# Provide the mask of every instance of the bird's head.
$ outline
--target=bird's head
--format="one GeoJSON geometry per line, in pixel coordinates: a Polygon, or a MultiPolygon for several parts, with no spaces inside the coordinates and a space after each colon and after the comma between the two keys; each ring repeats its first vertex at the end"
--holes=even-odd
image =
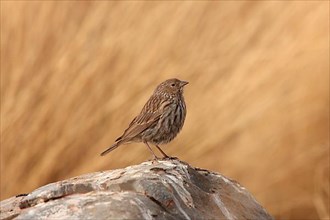
{"type": "Polygon", "coordinates": [[[188,84],[188,82],[179,80],[180,79],[172,78],[174,79],[169,79],[165,81],[158,85],[155,92],[158,93],[163,93],[168,94],[172,96],[173,95],[182,94],[183,92],[183,87],[188,84]]]}

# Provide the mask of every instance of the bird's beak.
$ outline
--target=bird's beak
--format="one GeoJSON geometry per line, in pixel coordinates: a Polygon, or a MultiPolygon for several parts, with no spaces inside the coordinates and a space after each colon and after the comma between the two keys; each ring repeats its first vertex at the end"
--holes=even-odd
{"type": "Polygon", "coordinates": [[[185,81],[181,81],[180,83],[180,87],[183,87],[189,83],[190,82],[185,81]]]}

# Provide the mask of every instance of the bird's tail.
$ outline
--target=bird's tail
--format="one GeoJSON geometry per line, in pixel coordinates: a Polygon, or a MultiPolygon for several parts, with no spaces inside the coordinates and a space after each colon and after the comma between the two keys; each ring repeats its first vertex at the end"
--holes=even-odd
{"type": "Polygon", "coordinates": [[[120,141],[115,143],[114,144],[101,153],[100,156],[103,156],[107,154],[112,151],[118,147],[119,147],[121,142],[120,141]]]}

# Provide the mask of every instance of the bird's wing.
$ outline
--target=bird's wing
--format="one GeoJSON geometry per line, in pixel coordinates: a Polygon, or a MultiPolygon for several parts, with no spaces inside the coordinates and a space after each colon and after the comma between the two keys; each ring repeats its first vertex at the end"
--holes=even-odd
{"type": "Polygon", "coordinates": [[[157,112],[149,113],[148,112],[139,115],[133,119],[129,126],[125,131],[124,133],[118,140],[130,139],[133,138],[138,135],[149,127],[154,123],[158,121],[161,115],[161,114],[157,112]]]}
{"type": "Polygon", "coordinates": [[[139,115],[135,117],[128,127],[125,131],[123,135],[116,140],[116,141],[123,140],[129,140],[135,137],[148,128],[154,123],[157,123],[160,118],[161,117],[165,107],[167,107],[172,102],[166,100],[159,103],[157,107],[158,107],[157,110],[153,109],[154,111],[152,112],[148,112],[144,111],[148,108],[144,108],[151,103],[147,103],[139,115]]]}

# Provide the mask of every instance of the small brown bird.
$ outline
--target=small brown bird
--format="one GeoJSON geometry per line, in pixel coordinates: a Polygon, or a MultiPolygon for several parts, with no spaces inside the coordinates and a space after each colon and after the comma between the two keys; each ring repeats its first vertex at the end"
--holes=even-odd
{"type": "Polygon", "coordinates": [[[186,114],[186,107],[183,95],[183,87],[188,84],[188,82],[179,80],[174,78],[175,79],[169,79],[159,84],[152,95],[144,106],[139,115],[135,117],[123,134],[123,135],[116,139],[115,143],[100,155],[103,156],[123,144],[133,142],[144,142],[155,158],[158,158],[149,145],[149,143],[154,144],[162,154],[164,158],[169,156],[158,146],[161,144],[165,144],[173,140],[182,128],[183,126],[186,114]]]}

